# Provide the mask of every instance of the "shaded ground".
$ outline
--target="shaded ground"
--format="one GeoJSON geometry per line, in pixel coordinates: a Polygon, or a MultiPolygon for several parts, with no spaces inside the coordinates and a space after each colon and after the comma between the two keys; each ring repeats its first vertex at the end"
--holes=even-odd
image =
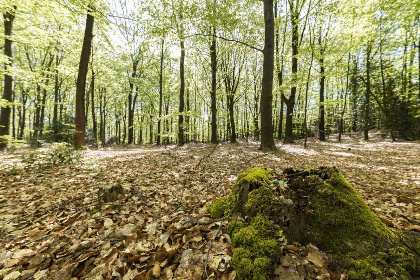
{"type": "MultiPolygon", "coordinates": [[[[301,142],[291,145],[276,144],[280,150],[276,153],[264,153],[258,150],[258,143],[223,144],[216,146],[209,144],[190,144],[183,147],[152,147],[141,149],[112,149],[83,151],[83,164],[71,167],[62,167],[40,173],[33,172],[0,178],[0,279],[47,279],[143,279],[202,279],[235,279],[229,264],[232,255],[229,236],[223,233],[223,225],[227,222],[215,222],[210,219],[204,206],[217,197],[228,193],[238,173],[253,166],[267,166],[279,172],[285,168],[305,169],[322,165],[335,165],[356,188],[372,209],[387,225],[401,229],[420,231],[420,143],[394,142],[378,140],[367,143],[345,137],[342,143],[338,143],[332,138],[324,143],[309,141],[309,149],[303,149],[301,142]],[[106,188],[120,183],[124,189],[124,197],[113,203],[99,203],[98,188],[106,188]]],[[[298,263],[308,264],[308,252],[326,257],[311,246],[306,254],[299,254],[306,249],[292,246],[286,252],[284,261],[300,257],[298,263]]],[[[306,267],[306,278],[323,274],[328,277],[319,259],[309,261],[315,267],[312,272],[306,267]]],[[[0,168],[19,163],[19,155],[0,154],[0,168]]],[[[277,270],[291,269],[288,264],[277,270]]]]}

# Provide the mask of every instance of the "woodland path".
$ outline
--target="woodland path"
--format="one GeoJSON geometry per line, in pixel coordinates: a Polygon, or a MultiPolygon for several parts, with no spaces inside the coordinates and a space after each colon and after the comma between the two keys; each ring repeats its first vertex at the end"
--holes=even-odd
{"type": "MultiPolygon", "coordinates": [[[[393,142],[377,139],[367,143],[345,136],[341,144],[332,138],[322,143],[309,138],[309,147],[305,150],[301,142],[290,145],[277,144],[279,151],[275,153],[264,153],[258,150],[258,143],[242,141],[238,144],[189,144],[182,147],[175,146],[135,148],[131,149],[111,148],[84,151],[82,163],[76,166],[49,170],[41,173],[32,172],[0,178],[0,276],[23,277],[27,275],[27,279],[73,279],[109,279],[113,274],[116,279],[148,279],[136,275],[143,270],[162,279],[200,279],[199,275],[206,275],[214,279],[233,277],[227,268],[232,253],[229,238],[219,229],[225,222],[212,222],[204,206],[215,198],[228,193],[238,173],[253,166],[267,166],[280,173],[284,168],[304,169],[325,165],[335,165],[350,183],[358,190],[374,212],[388,225],[399,229],[420,231],[420,142],[393,142]],[[118,184],[122,185],[126,196],[114,203],[98,205],[98,188],[106,188],[118,184]]],[[[19,152],[13,155],[0,153],[0,168],[19,161],[19,152]]]]}

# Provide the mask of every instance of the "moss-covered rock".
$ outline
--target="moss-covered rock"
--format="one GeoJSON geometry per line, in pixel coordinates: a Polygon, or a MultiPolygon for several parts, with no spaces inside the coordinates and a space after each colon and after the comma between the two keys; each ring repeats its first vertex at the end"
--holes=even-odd
{"type": "Polygon", "coordinates": [[[215,200],[214,205],[209,207],[210,213],[217,218],[229,217],[233,212],[243,214],[243,220],[234,220],[229,223],[226,230],[231,237],[234,248],[232,263],[240,280],[270,279],[274,267],[279,261],[285,242],[285,233],[289,241],[297,241],[304,244],[312,243],[324,250],[331,252],[333,256],[332,266],[337,265],[345,269],[349,279],[420,279],[419,235],[405,234],[401,237],[395,232],[391,230],[377,218],[355,189],[349,184],[335,168],[313,168],[303,171],[285,170],[285,176],[273,179],[271,171],[264,168],[254,168],[240,174],[229,195],[215,200]],[[281,189],[273,187],[271,180],[279,182],[288,182],[281,189]]]}
{"type": "Polygon", "coordinates": [[[316,170],[291,172],[288,169],[289,185],[293,191],[291,195],[298,205],[296,208],[297,214],[289,229],[288,234],[289,239],[298,241],[302,243],[314,243],[322,249],[332,252],[336,263],[348,270],[349,279],[413,279],[419,268],[419,261],[410,250],[401,244],[397,235],[381,222],[369,208],[359,194],[343,177],[335,168],[321,168],[316,170]]]}

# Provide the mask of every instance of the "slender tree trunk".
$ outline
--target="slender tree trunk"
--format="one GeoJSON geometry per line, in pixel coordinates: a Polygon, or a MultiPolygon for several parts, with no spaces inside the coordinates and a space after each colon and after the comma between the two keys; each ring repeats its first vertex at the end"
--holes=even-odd
{"type": "Polygon", "coordinates": [[[304,144],[304,148],[308,147],[307,146],[307,138],[308,134],[307,123],[307,113],[308,97],[308,93],[310,80],[312,67],[313,64],[314,52],[313,48],[312,48],[310,64],[309,68],[308,73],[305,91],[305,96],[304,115],[304,133],[305,137],[304,144]]]}
{"type": "Polygon", "coordinates": [[[259,111],[258,104],[259,96],[257,90],[257,84],[256,86],[257,81],[255,78],[254,95],[254,111],[253,115],[254,129],[254,138],[255,140],[259,140],[260,131],[259,130],[259,126],[258,115],[259,111]]]}
{"type": "MultiPolygon", "coordinates": [[[[44,88],[43,93],[42,101],[41,105],[40,120],[40,125],[39,136],[42,140],[43,131],[44,127],[45,111],[46,100],[47,92],[46,88],[44,88]]],[[[49,77],[47,77],[47,81],[45,86],[47,87],[49,83],[49,77]]]]}
{"type": "Polygon", "coordinates": [[[347,97],[349,89],[349,84],[350,78],[349,80],[350,74],[350,69],[351,55],[349,52],[348,59],[347,67],[346,80],[346,86],[344,100],[344,105],[342,110],[341,111],[340,116],[339,131],[338,142],[341,142],[342,135],[344,132],[344,114],[346,109],[347,97]]]}
{"type": "MultiPolygon", "coordinates": [[[[324,106],[325,98],[325,76],[324,55],[324,50],[322,46],[321,45],[319,64],[320,62],[320,76],[321,74],[320,83],[320,93],[319,100],[320,104],[319,111],[320,115],[319,124],[319,139],[320,141],[324,141],[326,140],[325,135],[325,104],[324,106]]],[[[320,45],[321,43],[321,38],[319,41],[320,45]]]]}
{"type": "Polygon", "coordinates": [[[93,130],[94,144],[97,144],[97,125],[95,109],[95,73],[92,64],[91,74],[92,72],[91,87],[91,112],[92,116],[93,130]]]}
{"type": "Polygon", "coordinates": [[[164,40],[162,40],[161,45],[161,55],[160,64],[159,83],[159,115],[158,122],[157,141],[157,145],[160,145],[161,143],[161,123],[163,100],[163,73],[164,53],[164,40]]]}
{"type": "MultiPolygon", "coordinates": [[[[278,132],[277,137],[280,141],[282,139],[283,131],[284,99],[284,93],[282,88],[283,82],[283,71],[284,63],[283,56],[285,44],[285,37],[287,24],[285,24],[284,29],[283,35],[282,50],[280,55],[279,44],[280,37],[279,28],[276,28],[276,52],[277,72],[278,84],[280,91],[280,104],[279,115],[278,132]]],[[[278,1],[276,0],[275,11],[275,16],[277,19],[278,15],[277,16],[278,9],[278,1]]]]}
{"type": "Polygon", "coordinates": [[[294,108],[297,89],[297,81],[298,61],[297,57],[298,53],[299,36],[298,27],[298,15],[297,8],[295,8],[292,1],[290,1],[290,8],[292,31],[292,77],[291,96],[287,99],[282,97],[285,102],[287,106],[286,115],[286,122],[284,143],[289,143],[293,142],[293,108],[294,108]]]}
{"type": "Polygon", "coordinates": [[[153,119],[152,108],[150,109],[149,122],[149,144],[153,144],[154,140],[153,142],[153,119]]]}
{"type": "Polygon", "coordinates": [[[237,142],[236,137],[236,128],[234,116],[234,100],[233,96],[230,96],[229,105],[229,112],[230,126],[231,130],[230,141],[231,143],[235,143],[237,142]]]}
{"type": "Polygon", "coordinates": [[[103,121],[104,123],[103,116],[103,102],[102,93],[100,90],[99,99],[99,104],[100,122],[99,131],[100,139],[102,143],[102,147],[106,145],[105,144],[103,141],[103,121]]]}
{"type": "Polygon", "coordinates": [[[354,57],[352,75],[351,79],[352,93],[353,102],[352,103],[353,116],[352,131],[355,132],[357,131],[358,114],[357,113],[357,100],[358,82],[357,78],[358,70],[357,60],[356,56],[354,57]]]}
{"type": "Polygon", "coordinates": [[[102,143],[106,144],[106,108],[107,104],[106,95],[106,89],[104,89],[103,100],[103,118],[102,116],[103,121],[102,125],[103,125],[101,138],[102,142],[102,143]]]}
{"type": "MultiPolygon", "coordinates": [[[[4,54],[8,59],[5,64],[5,68],[8,70],[12,67],[13,61],[13,55],[12,42],[13,42],[11,38],[13,26],[13,22],[15,17],[16,6],[14,6],[12,12],[7,12],[3,15],[4,19],[5,41],[4,50],[4,54]]],[[[6,106],[1,108],[0,119],[0,150],[5,149],[7,146],[8,141],[7,136],[9,135],[10,125],[10,116],[11,110],[10,106],[6,106]]],[[[13,92],[13,77],[10,73],[6,72],[4,76],[4,85],[3,94],[2,98],[8,101],[8,102],[12,102],[13,92]]]]}
{"type": "MultiPolygon", "coordinates": [[[[216,41],[216,37],[212,36],[212,42],[210,47],[211,63],[212,82],[211,97],[211,143],[215,143],[214,144],[218,143],[217,130],[217,116],[216,97],[217,75],[217,64],[216,41]]],[[[215,28],[213,28],[213,35],[217,35],[214,33],[216,33],[215,28]]]]}
{"type": "Polygon", "coordinates": [[[55,75],[54,96],[53,119],[54,142],[59,142],[60,140],[59,130],[58,117],[58,113],[59,93],[60,86],[59,83],[59,75],[58,68],[60,60],[59,59],[59,51],[57,48],[56,63],[55,75]]]}
{"type": "Polygon", "coordinates": [[[75,148],[77,149],[85,145],[85,118],[84,103],[86,83],[86,78],[88,70],[88,65],[90,56],[93,33],[94,17],[89,13],[93,11],[93,7],[89,6],[88,11],[85,30],[83,45],[80,59],[79,68],[76,86],[76,116],[75,127],[76,131],[75,138],[75,148]]]}
{"type": "Polygon", "coordinates": [[[26,121],[26,104],[28,96],[27,93],[23,92],[22,93],[22,115],[20,119],[20,125],[19,134],[18,138],[20,139],[24,139],[24,133],[26,121]]]}
{"type": "Polygon", "coordinates": [[[181,51],[180,64],[180,85],[179,104],[179,108],[178,129],[178,144],[179,146],[183,146],[185,142],[184,137],[184,104],[185,82],[185,75],[184,71],[185,55],[185,51],[184,42],[182,39],[180,42],[181,51]]]}
{"type": "Polygon", "coordinates": [[[272,101],[273,97],[272,93],[274,64],[274,39],[275,35],[274,28],[273,0],[264,0],[264,10],[265,32],[264,58],[263,67],[262,89],[260,106],[261,110],[261,142],[260,149],[265,150],[277,150],[274,142],[272,120],[272,101]]]}
{"type": "Polygon", "coordinates": [[[364,132],[364,140],[367,141],[369,140],[370,119],[370,107],[371,85],[370,81],[371,63],[371,58],[372,42],[369,42],[367,47],[366,60],[366,88],[365,95],[364,126],[363,130],[364,132]]]}
{"type": "Polygon", "coordinates": [[[186,93],[186,110],[187,114],[185,118],[185,123],[186,131],[185,140],[187,143],[190,142],[190,115],[189,117],[190,111],[190,93],[189,88],[187,88],[186,93]]]}

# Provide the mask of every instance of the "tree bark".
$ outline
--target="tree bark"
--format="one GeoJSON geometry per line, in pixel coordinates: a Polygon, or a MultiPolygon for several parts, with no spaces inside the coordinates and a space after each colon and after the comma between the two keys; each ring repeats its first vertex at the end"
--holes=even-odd
{"type": "Polygon", "coordinates": [[[93,128],[93,132],[94,144],[97,144],[97,125],[95,109],[95,73],[92,64],[91,75],[92,73],[91,84],[91,109],[93,128]]]}
{"type": "Polygon", "coordinates": [[[282,98],[285,102],[287,107],[286,114],[286,121],[285,132],[284,143],[289,143],[293,142],[293,110],[295,103],[296,94],[297,88],[297,81],[298,61],[297,57],[298,53],[299,36],[298,27],[298,8],[295,6],[293,1],[289,1],[290,6],[290,10],[292,30],[292,78],[291,95],[287,100],[283,95],[282,98]]]}
{"type": "Polygon", "coordinates": [[[160,64],[159,83],[159,115],[158,122],[157,141],[157,145],[160,145],[161,143],[161,123],[163,100],[163,73],[164,53],[164,40],[162,40],[161,45],[161,53],[160,64]]]}
{"type": "MultiPolygon", "coordinates": [[[[11,12],[7,12],[3,15],[4,19],[5,41],[4,50],[4,54],[8,59],[5,64],[6,71],[7,70],[12,67],[13,61],[13,56],[12,41],[10,37],[12,34],[13,26],[13,22],[15,17],[14,13],[16,10],[16,6],[13,6],[13,10],[11,12]]],[[[0,119],[0,150],[5,149],[7,146],[8,141],[7,136],[9,135],[10,125],[10,118],[11,108],[9,104],[6,106],[1,108],[0,119]]],[[[12,102],[13,92],[13,76],[6,72],[4,76],[4,85],[3,94],[2,98],[8,101],[8,102],[12,102]]]]}
{"type": "MultiPolygon", "coordinates": [[[[217,116],[216,97],[217,75],[217,64],[216,41],[216,37],[212,37],[212,42],[210,47],[211,63],[212,83],[211,88],[211,143],[217,144],[218,142],[217,131],[217,116]]],[[[213,33],[215,36],[215,28],[213,28],[213,33]]]]}
{"type": "Polygon", "coordinates": [[[372,42],[369,42],[367,47],[366,60],[366,85],[365,98],[364,119],[364,125],[363,129],[364,135],[364,140],[367,141],[369,140],[370,118],[370,107],[371,85],[370,81],[371,63],[371,58],[372,42]]]}
{"type": "Polygon", "coordinates": [[[185,75],[184,71],[185,55],[185,51],[184,42],[182,39],[180,42],[181,51],[180,62],[180,84],[179,103],[179,107],[178,128],[178,144],[179,146],[183,146],[185,142],[184,135],[184,104],[185,82],[185,75]]]}
{"type": "Polygon", "coordinates": [[[76,131],[75,136],[75,148],[78,149],[86,145],[85,138],[85,112],[84,103],[86,83],[86,78],[87,74],[93,36],[94,16],[89,13],[93,11],[93,7],[89,5],[88,10],[83,45],[80,59],[79,68],[76,86],[76,116],[75,127],[76,131]]]}
{"type": "Polygon", "coordinates": [[[304,144],[304,148],[308,147],[307,146],[307,138],[308,134],[307,123],[307,113],[308,97],[308,93],[310,81],[312,67],[313,63],[314,53],[313,47],[311,53],[310,65],[309,67],[307,79],[305,91],[305,96],[304,115],[304,133],[305,137],[304,144]]]}
{"type": "Polygon", "coordinates": [[[272,120],[272,101],[273,97],[272,93],[273,81],[274,59],[274,25],[273,0],[264,0],[264,10],[265,32],[264,58],[263,67],[262,89],[260,105],[261,113],[261,142],[260,149],[265,150],[276,150],[274,142],[272,120]]]}
{"type": "Polygon", "coordinates": [[[59,51],[57,48],[55,71],[55,75],[54,96],[53,117],[53,123],[54,141],[56,142],[60,141],[59,128],[58,117],[58,113],[59,93],[60,88],[59,81],[59,76],[58,67],[60,62],[59,57],[59,51]]]}
{"type": "MultiPolygon", "coordinates": [[[[284,105],[284,101],[282,97],[284,97],[284,93],[282,89],[283,81],[283,73],[284,61],[283,57],[285,42],[285,37],[287,24],[285,24],[283,35],[282,49],[281,53],[281,57],[280,59],[279,43],[280,37],[279,30],[280,29],[276,28],[276,52],[277,72],[278,84],[280,91],[280,96],[281,98],[280,103],[279,118],[278,129],[278,133],[277,137],[280,141],[282,139],[283,131],[283,121],[284,105]]],[[[278,16],[277,14],[278,8],[278,1],[276,1],[275,10],[275,18],[279,17],[278,16]]]]}
{"type": "MultiPolygon", "coordinates": [[[[320,141],[324,141],[326,140],[325,135],[325,104],[324,106],[325,98],[325,77],[324,56],[324,48],[321,46],[320,53],[320,57],[319,61],[320,65],[320,76],[321,74],[320,83],[320,88],[319,103],[320,101],[319,112],[320,116],[319,121],[319,139],[320,141]]],[[[321,45],[321,38],[319,40],[319,44],[321,45]]]]}

